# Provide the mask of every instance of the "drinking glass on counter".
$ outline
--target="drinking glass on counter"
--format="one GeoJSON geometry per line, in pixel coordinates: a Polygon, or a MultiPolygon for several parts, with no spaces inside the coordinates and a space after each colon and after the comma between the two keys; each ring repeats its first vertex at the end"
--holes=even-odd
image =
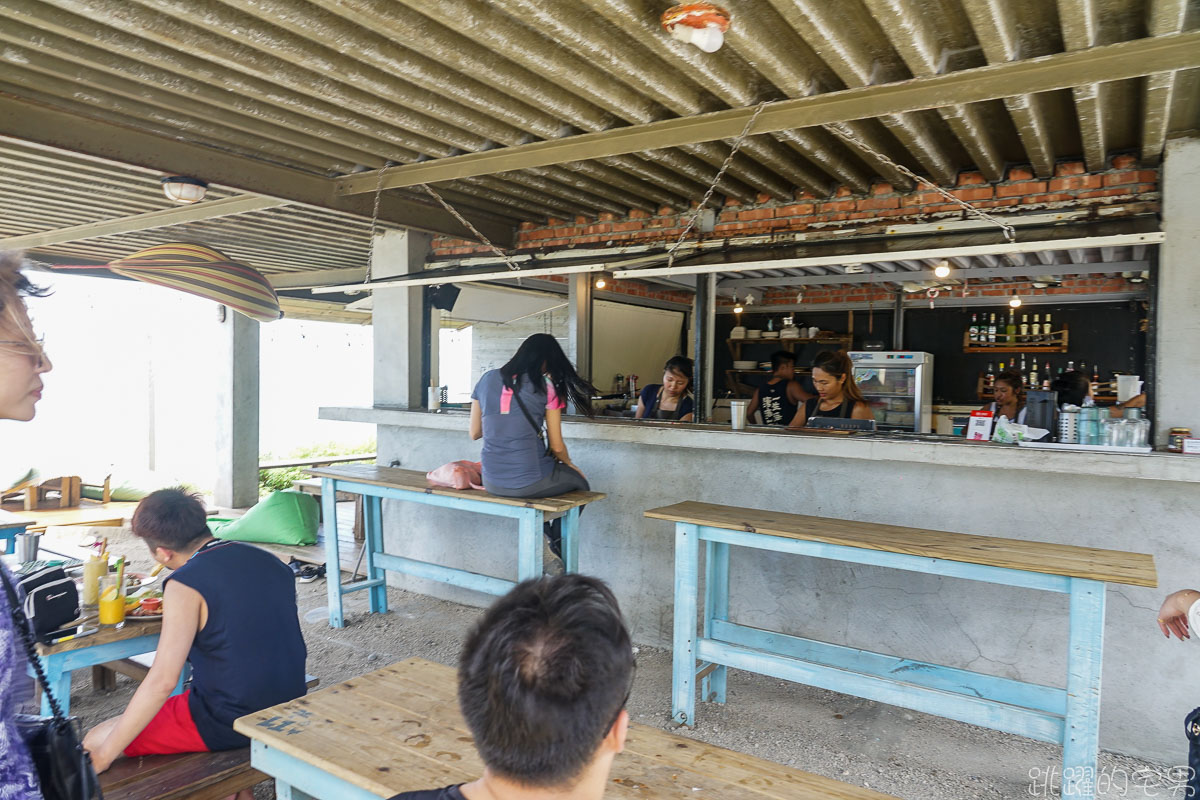
{"type": "Polygon", "coordinates": [[[98,620],[101,625],[117,628],[124,626],[125,616],[125,601],[124,576],[118,573],[106,575],[101,578],[99,586],[98,620]]]}

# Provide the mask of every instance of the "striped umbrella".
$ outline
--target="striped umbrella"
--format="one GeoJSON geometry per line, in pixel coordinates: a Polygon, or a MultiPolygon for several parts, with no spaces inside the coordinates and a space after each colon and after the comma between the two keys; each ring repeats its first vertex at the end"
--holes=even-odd
{"type": "Polygon", "coordinates": [[[174,242],[157,245],[141,250],[127,257],[110,262],[106,267],[116,274],[214,300],[260,322],[275,321],[283,316],[276,293],[264,276],[253,268],[232,260],[213,248],[199,244],[174,242]]]}

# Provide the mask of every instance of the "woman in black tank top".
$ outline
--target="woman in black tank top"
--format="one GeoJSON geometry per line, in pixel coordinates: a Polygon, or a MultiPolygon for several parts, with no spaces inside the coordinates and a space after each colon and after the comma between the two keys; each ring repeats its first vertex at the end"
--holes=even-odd
{"type": "Polygon", "coordinates": [[[827,351],[819,354],[814,361],[812,376],[819,397],[809,399],[788,427],[797,428],[804,427],[810,417],[835,417],[847,419],[873,419],[872,412],[854,381],[852,362],[844,351],[827,351]]]}

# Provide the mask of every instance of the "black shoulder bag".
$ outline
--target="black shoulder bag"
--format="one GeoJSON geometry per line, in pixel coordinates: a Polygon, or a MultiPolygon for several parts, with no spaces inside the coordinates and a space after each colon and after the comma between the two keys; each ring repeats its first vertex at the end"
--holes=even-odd
{"type": "Polygon", "coordinates": [[[77,718],[65,716],[52,692],[37,654],[32,631],[20,604],[15,590],[4,570],[0,568],[0,575],[10,607],[12,622],[24,645],[29,662],[34,668],[40,685],[53,712],[51,717],[16,714],[17,729],[29,750],[38,775],[43,797],[47,800],[103,800],[98,778],[92,766],[90,756],[82,747],[77,718]]]}

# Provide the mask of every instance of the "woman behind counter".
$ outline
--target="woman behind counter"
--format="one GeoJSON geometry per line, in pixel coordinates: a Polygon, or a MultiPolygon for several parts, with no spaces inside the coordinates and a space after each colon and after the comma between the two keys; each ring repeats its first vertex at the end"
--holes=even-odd
{"type": "Polygon", "coordinates": [[[801,428],[806,426],[808,419],[815,417],[828,417],[869,420],[875,417],[853,378],[853,365],[848,355],[843,351],[826,351],[819,354],[813,362],[812,379],[818,395],[805,401],[790,424],[789,428],[801,428]]]}
{"type": "Polygon", "coordinates": [[[996,420],[1003,416],[1018,424],[1025,424],[1027,409],[1025,401],[1023,378],[1016,372],[1006,370],[995,377],[993,388],[994,401],[980,410],[991,411],[996,420]]]}
{"type": "Polygon", "coordinates": [[[683,356],[675,356],[668,360],[664,366],[663,382],[659,384],[651,384],[644,387],[639,396],[635,418],[690,422],[694,420],[694,400],[690,392],[693,373],[693,360],[683,356]]]}

